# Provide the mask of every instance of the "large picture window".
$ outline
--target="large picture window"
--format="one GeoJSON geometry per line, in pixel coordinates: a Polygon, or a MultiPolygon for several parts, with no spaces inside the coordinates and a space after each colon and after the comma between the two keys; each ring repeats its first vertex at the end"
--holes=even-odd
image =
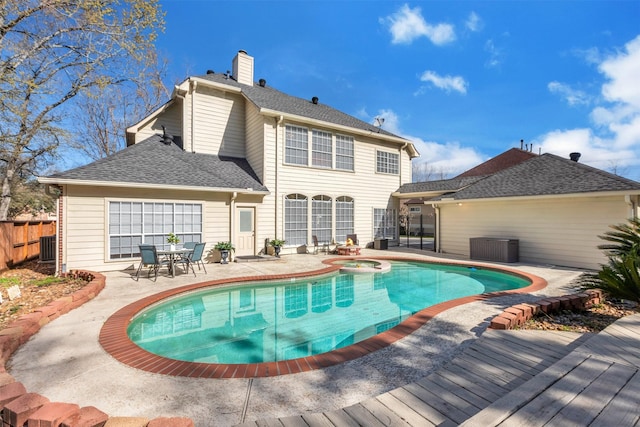
{"type": "Polygon", "coordinates": [[[380,238],[395,239],[397,234],[397,217],[395,209],[381,209],[373,208],[373,232],[375,238],[380,238]]]}
{"type": "Polygon", "coordinates": [[[376,171],[379,173],[393,174],[397,175],[399,172],[399,154],[383,151],[377,151],[376,171]]]}
{"type": "Polygon", "coordinates": [[[309,129],[304,127],[291,125],[285,125],[285,156],[284,161],[286,164],[316,167],[319,168],[334,169],[350,171],[354,171],[354,138],[349,136],[333,134],[333,133],[316,129],[309,129]],[[311,155],[309,160],[309,152],[311,155]]]}
{"type": "Polygon", "coordinates": [[[308,220],[307,217],[308,209],[306,196],[298,194],[286,195],[285,202],[285,239],[288,245],[303,245],[307,243],[308,220]]]}
{"type": "Polygon", "coordinates": [[[155,244],[159,249],[167,247],[166,238],[171,231],[179,237],[181,242],[198,242],[202,240],[202,204],[137,202],[123,201],[110,201],[109,206],[109,222],[108,226],[109,238],[109,259],[116,259],[132,258],[140,256],[138,246],[143,243],[155,244]]]}

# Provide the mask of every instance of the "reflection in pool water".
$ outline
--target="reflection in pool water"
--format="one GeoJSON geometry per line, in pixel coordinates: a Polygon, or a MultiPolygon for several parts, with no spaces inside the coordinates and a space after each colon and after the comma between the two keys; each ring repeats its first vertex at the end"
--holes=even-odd
{"type": "Polygon", "coordinates": [[[169,299],[142,312],[133,319],[127,333],[136,344],[153,353],[177,360],[211,363],[254,363],[292,359],[326,352],[353,344],[388,330],[422,309],[446,301],[466,296],[527,286],[528,280],[514,275],[476,268],[416,262],[392,262],[392,271],[385,274],[336,274],[328,276],[295,279],[285,282],[257,283],[211,288],[169,299]]]}

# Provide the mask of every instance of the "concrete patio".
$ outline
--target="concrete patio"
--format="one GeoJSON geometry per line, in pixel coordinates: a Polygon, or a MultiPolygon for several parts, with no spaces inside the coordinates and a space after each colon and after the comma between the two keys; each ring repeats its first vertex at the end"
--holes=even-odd
{"type": "MultiPolygon", "coordinates": [[[[186,284],[224,278],[289,273],[319,269],[327,255],[287,255],[276,261],[207,265],[208,275],[200,271],[197,276],[182,274],[175,278],[159,277],[156,283],[145,278],[137,282],[131,279],[129,272],[107,272],[107,286],[98,296],[81,307],[44,326],[37,335],[19,349],[9,363],[9,372],[29,390],[46,396],[52,401],[72,402],[84,406],[94,406],[113,416],[183,416],[192,418],[197,426],[228,426],[259,419],[278,418],[330,411],[349,406],[423,379],[462,353],[482,335],[490,319],[510,305],[573,292],[572,281],[582,273],[578,270],[513,263],[507,266],[544,277],[550,286],[532,294],[502,296],[453,308],[440,314],[414,333],[383,349],[358,359],[320,370],[276,377],[240,379],[195,379],[152,374],[131,368],[116,361],[98,344],[98,334],[106,319],[120,308],[145,296],[186,284]]],[[[426,260],[443,258],[432,253],[393,248],[388,251],[363,250],[362,257],[401,256],[426,260]]]]}

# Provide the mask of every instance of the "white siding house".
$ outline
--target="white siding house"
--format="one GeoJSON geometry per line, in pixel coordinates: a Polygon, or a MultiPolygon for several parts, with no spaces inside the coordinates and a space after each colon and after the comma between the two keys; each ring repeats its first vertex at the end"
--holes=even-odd
{"type": "Polygon", "coordinates": [[[138,263],[138,244],[147,242],[162,246],[168,233],[173,231],[184,241],[205,241],[209,250],[218,241],[232,241],[238,256],[260,254],[266,252],[265,242],[276,237],[287,241],[283,254],[303,251],[316,235],[321,242],[344,242],[347,234],[357,233],[361,246],[381,236],[396,242],[398,238],[397,216],[398,202],[391,194],[401,186],[411,182],[411,159],[419,155],[409,141],[320,103],[317,98],[305,99],[290,96],[269,87],[263,79],[254,84],[253,57],[240,50],[232,63],[233,74],[208,72],[204,75],[191,77],[175,87],[171,98],[166,104],[127,130],[127,148],[110,157],[76,169],[41,178],[40,182],[61,188],[58,270],[62,271],[81,268],[102,271],[123,269],[138,263]]]}
{"type": "Polygon", "coordinates": [[[603,243],[599,236],[610,230],[609,226],[624,223],[630,218],[639,216],[640,183],[607,173],[577,162],[550,154],[522,156],[513,152],[505,152],[498,161],[489,161],[475,169],[486,175],[466,173],[449,180],[405,184],[394,194],[400,197],[425,197],[424,203],[433,206],[436,212],[435,245],[438,252],[472,257],[470,239],[482,238],[517,241],[518,259],[524,262],[593,269],[607,262],[606,255],[597,247],[603,243]]]}

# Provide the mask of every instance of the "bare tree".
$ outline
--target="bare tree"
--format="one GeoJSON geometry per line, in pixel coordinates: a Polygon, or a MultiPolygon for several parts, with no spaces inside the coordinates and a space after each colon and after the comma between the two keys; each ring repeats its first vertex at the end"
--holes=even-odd
{"type": "Polygon", "coordinates": [[[74,114],[74,134],[70,142],[70,146],[90,159],[95,160],[114,154],[125,146],[125,129],[132,124],[137,122],[157,108],[163,100],[167,99],[169,94],[162,82],[165,72],[165,65],[161,65],[152,73],[148,73],[148,77],[140,82],[134,81],[123,84],[101,88],[97,88],[78,97],[74,114]]]}
{"type": "Polygon", "coordinates": [[[449,174],[441,167],[437,169],[431,164],[426,162],[418,163],[413,162],[412,167],[412,174],[413,182],[422,182],[447,179],[449,174]]]}
{"type": "Polygon", "coordinates": [[[0,154],[2,190],[0,202],[0,220],[7,218],[15,179],[35,173],[54,157],[60,144],[67,142],[70,136],[68,118],[71,101],[80,94],[138,79],[155,59],[154,43],[158,30],[164,27],[163,15],[157,0],[0,0],[0,154]]]}

